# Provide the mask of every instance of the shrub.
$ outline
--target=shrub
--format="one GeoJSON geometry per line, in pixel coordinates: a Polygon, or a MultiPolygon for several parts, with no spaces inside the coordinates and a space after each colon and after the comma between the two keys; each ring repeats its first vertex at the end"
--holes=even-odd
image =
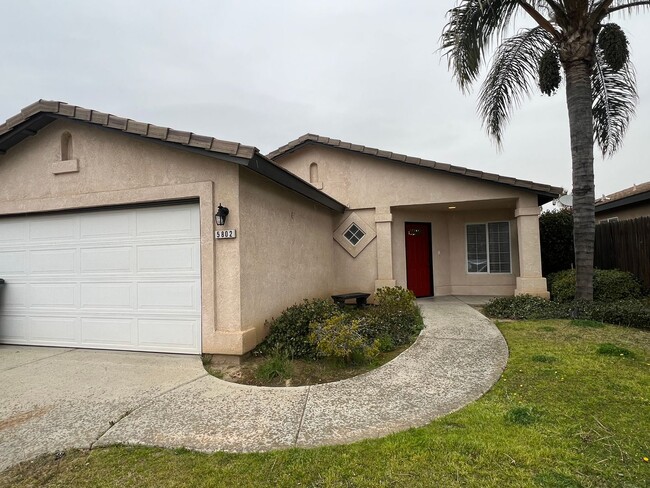
{"type": "Polygon", "coordinates": [[[318,353],[308,337],[310,332],[309,324],[313,322],[322,322],[341,314],[340,309],[331,300],[321,299],[311,299],[289,307],[268,324],[270,328],[268,337],[258,348],[256,352],[261,353],[271,353],[275,351],[283,353],[290,358],[314,358],[318,353]]]}
{"type": "Polygon", "coordinates": [[[571,209],[564,209],[557,211],[546,211],[541,214],[539,219],[542,271],[544,276],[566,269],[570,268],[574,262],[573,221],[573,215],[571,209]]]}
{"type": "Polygon", "coordinates": [[[255,374],[257,378],[262,380],[267,381],[277,378],[288,379],[291,375],[291,364],[286,354],[280,352],[276,352],[268,359],[259,366],[256,371],[255,374]]]}
{"type": "MultiPolygon", "coordinates": [[[[607,302],[631,298],[639,298],[643,296],[643,287],[640,281],[631,273],[618,270],[602,270],[596,269],[594,272],[594,300],[607,302]]],[[[548,276],[551,297],[554,301],[563,302],[569,302],[575,298],[576,288],[576,283],[575,270],[565,270],[548,276]]]]}
{"type": "MultiPolygon", "coordinates": [[[[487,303],[483,310],[486,315],[493,318],[523,320],[554,319],[572,319],[576,320],[601,322],[645,329],[650,329],[650,308],[645,301],[629,299],[612,302],[590,302],[578,300],[566,303],[559,303],[528,295],[521,295],[513,297],[498,297],[487,303]]],[[[580,325],[586,325],[583,321],[580,325]]]]}
{"type": "Polygon", "coordinates": [[[408,343],[413,336],[418,334],[423,329],[423,322],[419,307],[417,306],[415,296],[411,291],[398,286],[381,288],[375,293],[376,306],[364,310],[362,325],[364,326],[364,335],[371,339],[390,338],[394,347],[408,343]]]}
{"type": "Polygon", "coordinates": [[[319,354],[325,357],[330,357],[342,359],[347,363],[356,362],[369,362],[379,354],[379,341],[372,341],[363,334],[364,326],[361,319],[354,319],[346,315],[338,315],[321,322],[313,322],[310,327],[311,331],[309,338],[311,344],[315,346],[319,354]]]}
{"type": "Polygon", "coordinates": [[[562,308],[555,303],[540,297],[528,295],[518,295],[513,297],[500,297],[493,299],[484,306],[484,312],[488,317],[520,320],[527,319],[538,319],[563,318],[564,314],[562,308]]]}

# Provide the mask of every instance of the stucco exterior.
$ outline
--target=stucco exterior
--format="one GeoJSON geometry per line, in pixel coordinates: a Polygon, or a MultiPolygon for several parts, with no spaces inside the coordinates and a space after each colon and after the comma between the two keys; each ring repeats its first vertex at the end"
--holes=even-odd
{"type": "MultiPolygon", "coordinates": [[[[125,119],[59,102],[38,101],[0,125],[0,220],[42,213],[134,208],[183,203],[192,207],[195,231],[197,210],[201,230],[194,233],[193,249],[198,249],[200,274],[193,272],[193,289],[200,287],[200,353],[241,356],[254,348],[267,335],[266,321],[302,299],[351,292],[373,292],[385,286],[411,287],[413,255],[408,254],[407,230],[417,226],[431,232],[424,250],[432,283],[425,295],[509,295],[521,293],[549,296],[541,272],[538,219],[540,202],[561,190],[549,186],[402,156],[338,142],[349,149],[321,144],[290,144],[288,149],[266,157],[253,147],[125,119]],[[506,271],[481,264],[484,268],[469,273],[477,260],[468,261],[468,228],[485,230],[486,243],[492,227],[499,226],[498,246],[502,246],[506,271]],[[216,226],[215,217],[219,204],[230,209],[225,226],[216,226]],[[237,233],[217,240],[215,231],[227,229],[237,233]]],[[[198,307],[193,320],[197,331],[198,307]]]]}
{"type": "Polygon", "coordinates": [[[597,210],[596,217],[596,223],[598,223],[615,218],[619,220],[628,220],[637,218],[650,216],[650,199],[649,201],[636,203],[637,204],[626,205],[602,211],[597,210]]]}
{"type": "Polygon", "coordinates": [[[375,229],[376,238],[355,258],[339,246],[335,250],[335,287],[340,292],[358,290],[371,291],[382,286],[407,286],[404,222],[431,223],[434,294],[507,295],[524,292],[547,297],[546,281],[541,275],[541,260],[538,223],[539,207],[536,193],[506,185],[404,164],[378,157],[315,144],[308,144],[274,158],[276,162],[307,181],[317,173],[319,180],[313,182],[327,194],[347,205],[350,210],[339,221],[343,221],[352,212],[375,229]],[[511,273],[467,273],[465,225],[506,220],[510,225],[511,273]]]}
{"type": "Polygon", "coordinates": [[[307,296],[326,296],[332,284],[332,257],[331,234],[333,212],[236,164],[165,146],[80,122],[60,120],[45,127],[32,137],[12,148],[0,160],[0,216],[9,215],[194,199],[199,201],[201,226],[201,350],[205,353],[240,355],[250,350],[263,339],[265,319],[307,296]],[[214,241],[214,216],[219,202],[229,206],[228,228],[240,229],[238,239],[214,241]],[[69,133],[72,138],[74,166],[62,173],[61,142],[63,133],[69,133]],[[309,266],[315,273],[304,273],[304,266],[309,266]],[[305,226],[313,226],[315,230],[307,232],[305,226]]]}

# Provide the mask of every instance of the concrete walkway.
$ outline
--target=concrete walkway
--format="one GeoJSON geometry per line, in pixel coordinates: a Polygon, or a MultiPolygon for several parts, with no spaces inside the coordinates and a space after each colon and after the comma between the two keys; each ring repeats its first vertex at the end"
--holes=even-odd
{"type": "Polygon", "coordinates": [[[391,362],[364,375],[334,383],[306,387],[278,388],[251,387],[228,383],[207,375],[198,357],[173,355],[9,346],[0,346],[0,470],[43,453],[72,448],[87,448],[118,443],[178,447],[207,451],[251,452],[293,447],[309,447],[353,442],[427,424],[433,419],[458,409],[481,396],[496,382],[506,364],[509,349],[496,326],[457,297],[420,300],[426,326],[414,345],[391,362]]]}

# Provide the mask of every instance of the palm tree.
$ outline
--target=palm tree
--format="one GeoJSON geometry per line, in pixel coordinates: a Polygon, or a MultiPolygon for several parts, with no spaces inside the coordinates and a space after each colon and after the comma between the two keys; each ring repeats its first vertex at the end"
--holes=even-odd
{"type": "Polygon", "coordinates": [[[593,264],[595,224],[594,207],[593,144],[596,140],[604,156],[611,156],[620,146],[637,101],[636,81],[633,66],[629,60],[627,39],[618,25],[606,22],[613,12],[634,12],[647,9],[650,1],[612,0],[457,0],[456,7],[448,11],[448,20],[441,37],[442,52],[447,56],[450,68],[461,89],[466,92],[478,78],[484,59],[493,43],[499,42],[479,94],[478,110],[489,135],[500,145],[504,127],[513,109],[529,96],[536,85],[547,95],[553,95],[561,83],[561,68],[564,73],[569,120],[572,162],[575,256],[577,276],[577,297],[589,300],[593,298],[593,264]],[[533,20],[534,27],[520,30],[510,37],[505,37],[516,21],[518,13],[533,20]]]}

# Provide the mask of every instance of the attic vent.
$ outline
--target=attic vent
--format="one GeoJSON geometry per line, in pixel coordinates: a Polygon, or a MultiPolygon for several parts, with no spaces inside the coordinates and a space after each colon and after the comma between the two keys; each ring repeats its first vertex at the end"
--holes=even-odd
{"type": "Polygon", "coordinates": [[[309,171],[310,173],[310,183],[314,184],[319,182],[318,171],[318,167],[317,163],[313,162],[315,163],[311,163],[309,171]]]}
{"type": "Polygon", "coordinates": [[[70,133],[66,131],[62,133],[61,140],[61,161],[67,161],[73,159],[72,146],[72,137],[70,133]]]}

